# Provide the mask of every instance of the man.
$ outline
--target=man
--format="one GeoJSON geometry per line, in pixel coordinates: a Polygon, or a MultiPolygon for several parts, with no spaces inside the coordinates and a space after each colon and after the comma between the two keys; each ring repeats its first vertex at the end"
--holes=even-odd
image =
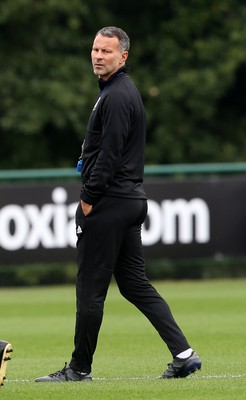
{"type": "Polygon", "coordinates": [[[74,349],[70,363],[61,370],[35,380],[39,382],[83,381],[92,379],[91,372],[93,357],[102,320],[104,303],[112,275],[114,275],[121,294],[138,308],[150,321],[168,347],[173,357],[173,361],[161,378],[184,377],[201,368],[201,361],[192,349],[175,321],[166,302],[150,284],[145,274],[141,234],[141,225],[145,219],[147,211],[147,201],[143,186],[145,134],[146,127],[145,112],[140,95],[126,73],[126,62],[130,45],[129,39],[126,33],[117,27],[105,27],[96,34],[92,48],[91,57],[94,72],[99,78],[100,93],[90,116],[81,155],[82,169],[82,181],[81,200],[76,213],[76,223],[78,259],[78,270],[76,288],[77,307],[74,349]]]}

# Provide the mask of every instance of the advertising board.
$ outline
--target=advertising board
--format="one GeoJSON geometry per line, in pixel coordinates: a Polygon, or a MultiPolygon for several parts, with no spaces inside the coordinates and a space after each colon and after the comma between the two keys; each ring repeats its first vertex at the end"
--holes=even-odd
{"type": "MultiPolygon", "coordinates": [[[[246,177],[226,178],[189,179],[185,180],[157,179],[145,179],[145,189],[148,196],[148,214],[142,229],[142,234],[145,256],[150,259],[162,258],[177,259],[207,258],[225,256],[246,256],[246,177]]],[[[75,260],[76,256],[76,241],[74,217],[79,198],[80,184],[75,182],[61,184],[60,182],[44,183],[18,183],[0,186],[0,264],[14,264],[30,262],[51,262],[75,260]]]]}

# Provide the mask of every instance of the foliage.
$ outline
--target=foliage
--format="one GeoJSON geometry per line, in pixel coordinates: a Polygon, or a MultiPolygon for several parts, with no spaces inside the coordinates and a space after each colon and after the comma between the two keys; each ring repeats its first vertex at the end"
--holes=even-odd
{"type": "Polygon", "coordinates": [[[156,162],[181,162],[237,161],[245,159],[245,149],[246,139],[244,134],[246,125],[245,111],[246,67],[246,53],[245,49],[246,33],[244,21],[246,8],[231,2],[215,1],[201,1],[191,1],[182,6],[179,1],[174,1],[173,8],[175,17],[162,25],[159,36],[164,38],[158,44],[155,64],[160,66],[154,75],[153,86],[158,94],[150,103],[147,108],[150,112],[150,121],[153,125],[153,140],[156,162]],[[157,101],[161,106],[158,115],[151,112],[157,105],[157,101]]]}
{"type": "Polygon", "coordinates": [[[20,0],[10,1],[1,3],[1,73],[0,77],[1,91],[1,136],[3,140],[1,148],[1,162],[3,167],[37,167],[66,165],[79,156],[79,149],[81,137],[87,116],[89,105],[92,100],[90,93],[92,85],[91,74],[89,70],[89,49],[86,35],[81,35],[81,25],[86,32],[86,22],[88,15],[88,7],[78,0],[67,1],[51,0],[40,1],[20,0]]]}
{"type": "MultiPolygon", "coordinates": [[[[174,261],[169,259],[151,260],[146,260],[146,274],[150,280],[160,280],[165,279],[178,281],[183,280],[191,280],[196,281],[204,279],[246,278],[246,262],[245,258],[234,259],[226,258],[218,261],[213,259],[201,260],[190,260],[174,261]]],[[[76,280],[77,269],[75,263],[49,263],[14,265],[0,265],[0,288],[7,287],[21,287],[51,285],[61,285],[74,284],[76,280]]]]}
{"type": "Polygon", "coordinates": [[[244,0],[190,0],[184,3],[180,0],[141,0],[141,9],[138,2],[98,0],[2,0],[0,7],[0,129],[1,138],[0,168],[23,168],[73,166],[79,156],[81,143],[91,107],[97,95],[98,87],[90,66],[90,48],[95,33],[104,25],[118,25],[127,31],[132,42],[129,60],[131,75],[142,95],[147,112],[148,132],[146,155],[146,163],[162,163],[228,161],[240,161],[246,159],[246,101],[245,97],[246,85],[246,6],[244,0]]]}

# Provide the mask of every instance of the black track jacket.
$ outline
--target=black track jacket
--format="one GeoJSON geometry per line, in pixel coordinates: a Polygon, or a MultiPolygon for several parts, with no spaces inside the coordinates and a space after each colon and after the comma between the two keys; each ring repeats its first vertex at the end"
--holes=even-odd
{"type": "Polygon", "coordinates": [[[82,155],[83,165],[81,174],[82,178],[82,186],[80,198],[87,203],[93,205],[103,196],[110,196],[136,199],[147,199],[142,185],[144,168],[144,151],[146,136],[146,119],[144,107],[139,92],[126,73],[125,68],[121,68],[106,81],[99,79],[99,86],[101,91],[95,104],[89,119],[84,142],[82,146],[82,155]]]}

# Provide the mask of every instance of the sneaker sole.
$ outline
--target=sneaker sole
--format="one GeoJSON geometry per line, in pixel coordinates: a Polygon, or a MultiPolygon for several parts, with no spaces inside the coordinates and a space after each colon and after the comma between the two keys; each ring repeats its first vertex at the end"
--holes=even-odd
{"type": "Polygon", "coordinates": [[[1,341],[0,342],[0,357],[1,355],[0,362],[0,386],[3,386],[3,382],[5,378],[6,380],[6,370],[8,361],[12,360],[10,359],[12,358],[8,355],[13,352],[13,349],[11,344],[7,342],[1,341]],[[1,354],[2,351],[2,356],[1,354]]]}

